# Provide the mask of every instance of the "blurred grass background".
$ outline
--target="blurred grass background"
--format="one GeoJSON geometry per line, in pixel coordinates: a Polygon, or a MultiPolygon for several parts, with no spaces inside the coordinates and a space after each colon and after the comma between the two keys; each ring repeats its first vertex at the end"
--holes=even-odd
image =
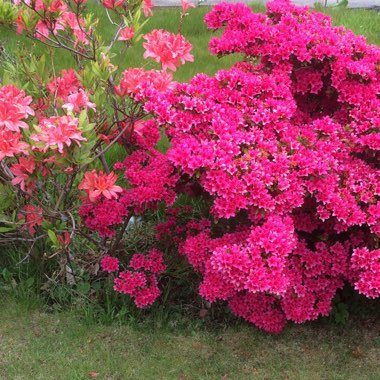
{"type": "MultiPolygon", "coordinates": [[[[193,45],[194,62],[180,67],[175,74],[175,80],[180,81],[187,81],[200,71],[212,76],[217,70],[230,67],[239,57],[233,56],[220,58],[210,55],[208,48],[208,42],[213,32],[207,29],[203,21],[205,14],[211,9],[205,5],[188,11],[189,16],[184,19],[182,33],[193,45]]],[[[320,7],[317,9],[332,16],[335,25],[343,25],[358,34],[365,35],[369,43],[380,45],[380,12],[359,9],[335,8],[324,8],[320,7]]],[[[127,50],[122,42],[117,42],[112,50],[116,55],[114,63],[121,68],[148,66],[150,68],[158,68],[157,64],[143,59],[143,52],[142,39],[137,44],[127,50]]],[[[16,51],[23,44],[29,47],[36,55],[46,52],[46,46],[37,42],[32,42],[24,37],[15,35],[13,31],[4,26],[0,26],[0,45],[3,50],[3,54],[14,55],[16,51]]],[[[166,29],[172,32],[177,32],[180,20],[180,8],[155,8],[154,15],[144,27],[143,33],[148,32],[153,29],[160,28],[166,29]]],[[[115,31],[116,26],[110,26],[103,7],[93,0],[89,0],[87,8],[99,18],[98,30],[106,42],[111,39],[115,31]]],[[[67,68],[74,64],[71,56],[64,51],[60,50],[56,54],[57,69],[67,68]]],[[[252,9],[256,12],[262,12],[266,8],[260,4],[251,4],[252,9]]]]}

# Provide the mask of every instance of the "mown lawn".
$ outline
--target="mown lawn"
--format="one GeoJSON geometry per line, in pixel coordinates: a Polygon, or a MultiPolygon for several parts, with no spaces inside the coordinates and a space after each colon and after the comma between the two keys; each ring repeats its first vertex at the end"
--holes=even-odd
{"type": "Polygon", "coordinates": [[[380,380],[380,320],[353,321],[342,327],[320,322],[298,326],[289,326],[281,336],[272,336],[245,325],[231,328],[219,328],[211,331],[197,328],[183,330],[127,326],[87,324],[80,322],[80,316],[75,313],[62,313],[48,314],[36,309],[31,309],[9,300],[2,303],[0,314],[0,380],[27,379],[77,380],[91,378],[91,374],[98,379],[111,380],[128,379],[171,379],[188,380],[225,379],[312,380],[331,379],[351,380],[380,380]]]}

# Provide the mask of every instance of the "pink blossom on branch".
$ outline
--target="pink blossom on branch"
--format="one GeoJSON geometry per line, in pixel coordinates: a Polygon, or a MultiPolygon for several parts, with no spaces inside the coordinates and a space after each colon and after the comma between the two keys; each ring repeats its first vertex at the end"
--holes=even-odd
{"type": "Polygon", "coordinates": [[[74,93],[78,93],[81,87],[81,84],[74,70],[71,68],[67,70],[62,70],[61,76],[55,77],[51,80],[47,86],[47,90],[49,91],[51,95],[60,98],[65,98],[74,93]]]}
{"type": "Polygon", "coordinates": [[[33,157],[28,157],[26,158],[22,156],[19,158],[19,162],[18,164],[14,164],[11,166],[11,170],[15,177],[11,182],[14,185],[20,185],[21,190],[25,192],[25,184],[28,179],[33,172],[34,172],[36,165],[33,157]]]}
{"type": "Polygon", "coordinates": [[[181,0],[182,11],[185,12],[186,12],[191,8],[195,8],[195,5],[185,0],[181,0]]]}
{"type": "Polygon", "coordinates": [[[29,106],[33,99],[29,96],[26,96],[25,92],[20,90],[15,87],[11,85],[8,85],[0,88],[0,128],[4,127],[5,128],[11,131],[18,132],[22,128],[28,128],[28,125],[21,119],[26,119],[30,115],[34,115],[34,110],[29,106]]]}
{"type": "Polygon", "coordinates": [[[103,0],[102,3],[104,7],[112,10],[124,4],[124,0],[103,0]]]}
{"type": "Polygon", "coordinates": [[[141,68],[132,68],[125,70],[122,74],[122,78],[119,86],[115,86],[116,93],[120,96],[133,95],[131,94],[137,95],[143,91],[147,88],[152,88],[161,92],[163,92],[173,87],[174,86],[172,73],[164,71],[152,70],[145,70],[141,68]]]}
{"type": "Polygon", "coordinates": [[[95,170],[95,169],[90,172],[86,172],[83,179],[79,185],[78,188],[86,191],[88,195],[91,202],[93,202],[101,195],[108,199],[117,198],[123,190],[120,186],[115,185],[117,180],[117,176],[112,172],[108,175],[104,173],[100,170],[98,175],[95,170]]]}
{"type": "Polygon", "coordinates": [[[153,10],[152,12],[153,5],[153,1],[151,0],[143,0],[143,10],[145,17],[153,16],[153,10]]]}
{"type": "Polygon", "coordinates": [[[190,53],[192,46],[181,34],[174,34],[161,29],[156,29],[144,36],[146,42],[142,43],[145,49],[144,58],[152,58],[157,62],[161,63],[163,70],[168,69],[175,71],[179,66],[187,61],[193,62],[193,57],[190,53]]]}
{"type": "Polygon", "coordinates": [[[23,228],[25,228],[29,233],[32,237],[35,234],[36,230],[35,228],[42,225],[44,219],[43,216],[43,210],[39,207],[35,206],[31,204],[28,204],[23,207],[21,211],[17,216],[19,220],[24,220],[24,224],[23,228]]]}
{"type": "MultiPolygon", "coordinates": [[[[72,33],[75,39],[74,44],[74,48],[80,43],[83,45],[89,45],[90,43],[87,37],[85,27],[85,23],[83,19],[79,18],[72,12],[64,12],[61,18],[61,24],[64,29],[72,33]]],[[[87,33],[91,33],[88,30],[87,33]]]]}
{"type": "Polygon", "coordinates": [[[135,32],[133,27],[124,27],[120,32],[118,39],[118,40],[123,41],[127,41],[131,40],[134,36],[135,32]]]}
{"type": "Polygon", "coordinates": [[[82,109],[91,108],[94,112],[96,111],[96,107],[95,103],[90,102],[88,96],[85,91],[84,92],[81,88],[79,91],[68,96],[66,102],[66,103],[61,107],[66,109],[69,111],[73,111],[79,113],[82,109]]]}
{"type": "Polygon", "coordinates": [[[64,146],[70,147],[73,141],[79,146],[81,141],[87,141],[82,135],[82,133],[78,128],[78,119],[68,116],[56,116],[48,118],[41,118],[39,125],[35,129],[37,133],[30,135],[31,140],[36,142],[35,148],[40,148],[45,152],[49,149],[58,149],[59,153],[63,153],[64,146]]]}
{"type": "Polygon", "coordinates": [[[8,130],[0,130],[0,161],[5,157],[13,157],[21,153],[28,155],[29,144],[22,141],[22,137],[21,133],[17,132],[13,132],[8,130]]]}

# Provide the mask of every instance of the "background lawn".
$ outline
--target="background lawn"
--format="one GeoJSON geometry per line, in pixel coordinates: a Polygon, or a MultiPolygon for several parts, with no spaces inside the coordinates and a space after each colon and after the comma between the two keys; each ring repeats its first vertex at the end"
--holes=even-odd
{"type": "MultiPolygon", "coordinates": [[[[219,69],[228,68],[239,58],[235,56],[229,56],[219,59],[215,56],[211,56],[208,50],[208,44],[210,37],[215,34],[207,29],[203,21],[204,16],[211,8],[203,6],[189,10],[189,15],[184,21],[182,33],[193,44],[194,63],[189,63],[179,68],[175,74],[175,79],[179,81],[187,81],[197,73],[202,72],[212,75],[219,69]]],[[[338,9],[327,9],[319,8],[333,17],[334,24],[343,25],[351,29],[357,34],[362,34],[366,36],[369,43],[380,44],[380,12],[364,10],[338,9]]],[[[117,56],[113,62],[121,68],[134,67],[140,67],[159,68],[158,64],[143,59],[143,53],[142,40],[127,51],[122,42],[115,43],[113,51],[117,56]]],[[[145,26],[144,32],[157,28],[163,28],[173,32],[178,30],[180,15],[180,8],[155,8],[153,16],[145,26]]],[[[5,26],[0,26],[0,44],[4,50],[3,56],[13,56],[18,44],[25,44],[30,45],[30,41],[11,32],[5,26]]],[[[110,26],[103,7],[97,4],[94,0],[90,0],[88,6],[98,17],[100,21],[98,27],[107,42],[111,39],[115,30],[110,26]]],[[[66,68],[74,63],[66,52],[60,51],[56,56],[56,63],[58,68],[66,68]]],[[[37,42],[32,45],[31,53],[35,54],[46,53],[46,46],[37,42]]],[[[256,11],[263,11],[265,7],[259,4],[253,4],[252,8],[256,11]]]]}
{"type": "Polygon", "coordinates": [[[145,326],[108,326],[82,323],[76,313],[61,313],[49,314],[17,304],[13,301],[4,301],[0,313],[0,380],[28,379],[76,380],[92,378],[88,373],[95,372],[98,379],[111,380],[172,379],[187,380],[200,379],[241,380],[245,379],[332,380],[380,380],[380,321],[375,319],[358,322],[351,321],[345,326],[336,326],[322,322],[289,326],[280,336],[272,336],[246,325],[208,330],[197,328],[182,329],[145,326]]]}

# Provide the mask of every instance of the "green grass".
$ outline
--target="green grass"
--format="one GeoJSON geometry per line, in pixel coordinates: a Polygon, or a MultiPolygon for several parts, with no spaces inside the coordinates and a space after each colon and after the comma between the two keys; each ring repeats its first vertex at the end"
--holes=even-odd
{"type": "Polygon", "coordinates": [[[323,11],[332,17],[333,21],[333,24],[337,26],[342,25],[351,30],[358,35],[364,35],[367,39],[368,43],[380,45],[380,12],[377,12],[369,10],[359,9],[350,9],[328,8],[323,11]]]}
{"type": "Polygon", "coordinates": [[[281,336],[271,336],[246,325],[209,331],[197,329],[172,332],[162,328],[141,327],[87,324],[81,323],[76,313],[60,313],[48,314],[36,309],[29,309],[12,301],[4,300],[0,313],[0,380],[27,379],[77,380],[90,378],[89,373],[96,371],[98,379],[110,380],[133,379],[178,379],[183,380],[204,379],[271,379],[307,379],[378,380],[380,376],[380,321],[353,322],[343,327],[322,323],[317,323],[288,327],[281,336]]]}
{"type": "MultiPolygon", "coordinates": [[[[220,69],[229,67],[239,58],[230,56],[219,59],[209,54],[208,47],[208,42],[213,33],[207,29],[203,21],[204,16],[211,8],[203,6],[195,9],[189,9],[189,15],[184,21],[182,32],[192,43],[195,58],[194,63],[188,63],[180,68],[175,74],[175,79],[179,81],[187,81],[197,73],[202,72],[211,75],[220,69]]],[[[365,10],[336,9],[327,8],[322,10],[333,17],[334,25],[342,25],[353,30],[357,34],[362,34],[366,36],[369,43],[380,44],[380,12],[365,10]]],[[[113,52],[117,55],[114,63],[121,68],[146,66],[159,68],[154,63],[143,59],[143,53],[142,40],[133,47],[127,50],[121,41],[116,43],[113,52]]],[[[180,15],[179,8],[155,9],[154,15],[145,26],[144,32],[157,28],[164,28],[174,33],[178,30],[180,15]]],[[[0,43],[8,54],[13,55],[20,43],[31,47],[33,54],[40,54],[46,51],[46,47],[37,42],[30,45],[30,41],[25,38],[18,36],[4,26],[0,26],[0,43]]],[[[103,8],[94,1],[90,0],[89,8],[99,19],[98,31],[103,36],[105,41],[109,41],[113,37],[114,27],[110,26],[103,8]]],[[[72,58],[65,51],[57,51],[56,62],[58,68],[66,68],[73,64],[72,58]]],[[[255,4],[251,7],[258,12],[266,9],[261,5],[255,4]]]]}
{"type": "MultiPolygon", "coordinates": [[[[208,7],[201,7],[196,9],[190,9],[190,14],[185,20],[183,24],[182,32],[193,45],[193,53],[195,57],[195,63],[188,63],[177,70],[175,74],[175,79],[179,81],[186,81],[199,72],[204,72],[210,75],[214,74],[218,69],[230,67],[237,59],[237,57],[225,57],[221,59],[210,55],[208,49],[208,42],[213,33],[207,29],[203,21],[204,15],[211,9],[208,7]]],[[[112,51],[116,54],[116,58],[113,59],[113,63],[123,69],[130,67],[136,67],[159,68],[159,65],[150,60],[148,61],[143,59],[144,50],[142,44],[142,39],[136,45],[127,50],[122,42],[117,42],[112,51]]],[[[4,48],[7,55],[13,56],[20,45],[25,45],[31,48],[32,53],[38,55],[46,52],[47,47],[39,42],[31,42],[27,38],[17,35],[7,27],[0,25],[0,45],[4,48]]],[[[156,28],[163,28],[173,32],[177,32],[180,20],[180,13],[179,9],[169,8],[171,9],[156,9],[154,16],[149,21],[144,28],[144,33],[156,28]]],[[[103,37],[105,41],[110,41],[115,31],[115,26],[110,26],[103,7],[91,0],[88,7],[99,19],[98,31],[103,37]]],[[[59,49],[56,53],[55,61],[57,70],[69,67],[74,66],[74,62],[70,54],[59,49]]],[[[255,6],[255,10],[263,10],[263,6],[255,6]]]]}

